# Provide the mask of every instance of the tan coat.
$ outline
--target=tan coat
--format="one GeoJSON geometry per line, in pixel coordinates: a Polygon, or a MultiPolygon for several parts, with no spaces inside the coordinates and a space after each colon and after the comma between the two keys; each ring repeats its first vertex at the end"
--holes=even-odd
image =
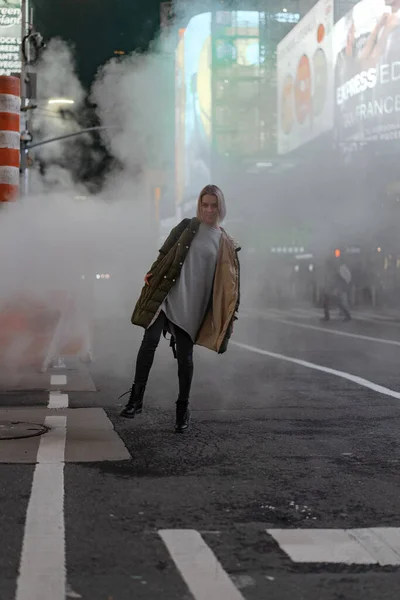
{"type": "Polygon", "coordinates": [[[228,341],[232,333],[233,327],[233,322],[237,317],[237,312],[239,307],[240,279],[240,271],[237,253],[238,247],[223,229],[221,238],[214,281],[212,302],[203,323],[196,340],[196,344],[217,352],[225,351],[224,346],[228,341]]]}

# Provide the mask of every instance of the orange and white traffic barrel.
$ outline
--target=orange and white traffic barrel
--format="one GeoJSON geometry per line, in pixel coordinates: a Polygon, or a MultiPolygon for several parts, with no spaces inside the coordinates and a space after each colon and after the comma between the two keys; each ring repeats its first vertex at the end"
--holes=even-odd
{"type": "Polygon", "coordinates": [[[20,89],[20,82],[19,78],[8,76],[0,76],[0,202],[6,202],[17,198],[19,190],[20,168],[20,110],[21,106],[20,89]]]}

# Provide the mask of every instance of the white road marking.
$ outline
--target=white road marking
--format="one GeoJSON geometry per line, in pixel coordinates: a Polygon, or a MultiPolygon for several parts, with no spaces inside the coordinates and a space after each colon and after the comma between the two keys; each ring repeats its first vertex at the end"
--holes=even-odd
{"type": "MultiPolygon", "coordinates": [[[[368,341],[396,346],[400,347],[400,341],[391,340],[358,334],[336,330],[331,328],[323,327],[301,323],[294,321],[273,316],[269,316],[265,312],[261,312],[253,313],[254,316],[258,316],[266,320],[270,320],[295,327],[308,329],[322,332],[324,333],[368,341]]],[[[249,318],[246,314],[243,318],[249,318]]]]}
{"type": "MultiPolygon", "coordinates": [[[[290,309],[285,311],[284,309],[280,309],[281,316],[286,316],[284,315],[291,317],[292,315],[296,317],[297,318],[309,319],[313,318],[318,317],[318,313],[317,313],[311,309],[293,308],[290,309]]],[[[265,311],[268,312],[270,311],[265,311]]]]}
{"type": "Polygon", "coordinates": [[[30,498],[27,511],[20,567],[17,587],[16,600],[65,600],[66,592],[64,501],[64,461],[66,437],[66,416],[48,416],[44,423],[52,429],[41,437],[37,458],[37,463],[34,473],[30,498]]]}
{"type": "Polygon", "coordinates": [[[194,530],[159,530],[159,534],[163,541],[195,600],[244,600],[243,596],[223,569],[221,565],[198,531],[194,530]]]}
{"type": "Polygon", "coordinates": [[[48,409],[63,409],[68,408],[69,402],[68,394],[63,394],[59,392],[50,392],[49,395],[48,409]]]}
{"type": "MultiPolygon", "coordinates": [[[[393,317],[364,312],[356,312],[352,312],[352,321],[369,322],[373,322],[371,323],[382,325],[399,328],[400,327],[400,323],[393,321],[394,315],[393,317]]],[[[290,316],[293,312],[296,317],[314,319],[318,317],[321,313],[318,309],[293,308],[288,311],[281,310],[281,315],[285,314],[290,316]]],[[[264,312],[268,313],[269,309],[264,312]]]]}
{"type": "Polygon", "coordinates": [[[395,565],[400,565],[400,528],[371,528],[369,529],[349,529],[345,530],[339,529],[298,529],[294,530],[270,529],[266,530],[276,541],[284,552],[296,563],[330,563],[353,564],[378,564],[382,566],[395,565]]]}
{"type": "Polygon", "coordinates": [[[296,563],[332,563],[355,564],[376,564],[376,560],[353,538],[344,530],[339,530],[327,529],[323,530],[297,529],[298,530],[266,529],[267,533],[275,539],[283,551],[296,563]]]}
{"type": "Polygon", "coordinates": [[[51,385],[66,385],[67,383],[67,376],[65,375],[51,375],[50,382],[51,385]]]}
{"type": "Polygon", "coordinates": [[[307,368],[315,370],[342,378],[350,381],[356,384],[367,388],[377,392],[394,398],[400,400],[400,393],[380,385],[358,376],[310,362],[265,350],[238,342],[232,341],[231,344],[237,347],[262,355],[292,363],[307,368]]]}
{"type": "Polygon", "coordinates": [[[400,528],[376,527],[378,528],[373,528],[373,531],[376,536],[381,539],[387,544],[400,556],[400,528]]]}
{"type": "MultiPolygon", "coordinates": [[[[349,534],[353,537],[375,558],[376,562],[382,566],[395,565],[400,565],[400,554],[390,547],[384,538],[377,535],[374,529],[368,529],[364,528],[362,529],[356,529],[348,530],[349,534]]],[[[397,543],[400,542],[399,530],[397,530],[397,537],[398,535],[397,543]]]]}
{"type": "MultiPolygon", "coordinates": [[[[249,313],[254,312],[269,314],[276,314],[279,316],[295,316],[296,318],[300,317],[317,318],[322,314],[320,309],[316,307],[288,307],[287,309],[281,308],[267,307],[263,309],[252,308],[242,309],[249,313]]],[[[365,320],[369,321],[373,321],[379,324],[393,325],[399,327],[400,311],[395,312],[391,315],[385,315],[373,312],[355,310],[352,313],[352,319],[361,321],[365,320]]]]}

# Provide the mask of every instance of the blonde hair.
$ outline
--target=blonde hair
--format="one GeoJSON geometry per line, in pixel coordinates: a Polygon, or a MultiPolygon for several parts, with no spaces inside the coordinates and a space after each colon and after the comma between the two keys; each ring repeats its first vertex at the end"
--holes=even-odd
{"type": "Polygon", "coordinates": [[[198,198],[197,207],[197,218],[200,219],[201,215],[201,204],[202,198],[206,195],[214,195],[217,199],[218,210],[219,218],[220,223],[225,219],[226,215],[226,207],[225,198],[223,193],[221,189],[215,185],[209,184],[204,187],[200,193],[198,198]]]}

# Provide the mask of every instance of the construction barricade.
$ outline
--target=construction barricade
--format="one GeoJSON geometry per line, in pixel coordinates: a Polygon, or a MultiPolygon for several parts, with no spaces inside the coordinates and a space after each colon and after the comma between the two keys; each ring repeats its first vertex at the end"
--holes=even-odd
{"type": "Polygon", "coordinates": [[[20,81],[18,77],[4,76],[0,76],[0,202],[7,202],[16,199],[19,193],[20,163],[20,110],[21,106],[20,91],[20,81]]]}

